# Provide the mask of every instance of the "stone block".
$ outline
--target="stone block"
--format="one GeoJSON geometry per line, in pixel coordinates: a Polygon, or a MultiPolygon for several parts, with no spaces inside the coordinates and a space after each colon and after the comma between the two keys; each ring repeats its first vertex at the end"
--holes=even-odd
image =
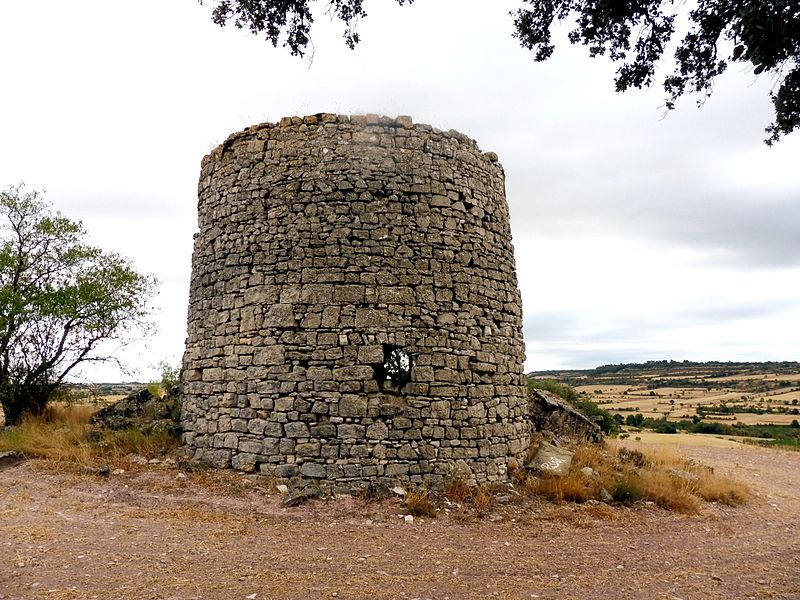
{"type": "Polygon", "coordinates": [[[391,463],[386,465],[384,471],[384,475],[388,477],[394,477],[406,475],[409,473],[409,465],[402,463],[391,463]]]}
{"type": "Polygon", "coordinates": [[[255,454],[247,453],[237,453],[232,456],[231,461],[231,467],[236,470],[251,473],[256,471],[256,463],[257,457],[255,454]]]}
{"type": "Polygon", "coordinates": [[[566,475],[569,471],[574,454],[575,453],[564,448],[560,448],[546,442],[542,442],[536,454],[530,463],[526,466],[534,470],[560,475],[566,475]]]}
{"type": "Polygon", "coordinates": [[[307,477],[316,478],[322,479],[326,477],[326,470],[324,466],[316,463],[303,463],[299,469],[299,473],[307,477]]]}
{"type": "Polygon", "coordinates": [[[202,370],[202,380],[205,382],[214,382],[223,380],[223,375],[224,371],[220,368],[211,368],[202,370]]]}
{"type": "Polygon", "coordinates": [[[388,436],[388,428],[386,424],[382,422],[378,421],[373,423],[366,428],[366,435],[367,439],[374,440],[385,440],[388,436]]]}
{"type": "Polygon", "coordinates": [[[450,401],[442,400],[438,401],[431,402],[430,409],[430,414],[432,418],[439,419],[450,419],[450,413],[451,405],[450,401]]]}
{"type": "Polygon", "coordinates": [[[467,407],[467,412],[470,418],[479,419],[484,419],[486,415],[486,409],[485,405],[481,402],[467,407]]]}
{"type": "Polygon", "coordinates": [[[355,326],[358,329],[373,328],[385,328],[388,323],[388,313],[385,309],[363,308],[356,309],[355,326]]]}
{"type": "Polygon", "coordinates": [[[306,378],[311,381],[325,381],[333,379],[333,373],[329,367],[311,366],[306,371],[306,378]]]}
{"type": "Polygon", "coordinates": [[[240,440],[238,447],[239,451],[243,453],[260,454],[263,449],[263,445],[261,441],[257,440],[240,440]]]}
{"type": "MultiPolygon", "coordinates": [[[[350,456],[356,458],[365,458],[369,456],[370,452],[367,446],[362,444],[358,444],[351,447],[349,453],[350,456]]],[[[358,474],[356,472],[356,477],[358,474]]]]}
{"type": "Polygon", "coordinates": [[[285,360],[285,351],[283,346],[266,346],[268,347],[259,348],[254,351],[253,358],[253,365],[259,365],[270,366],[283,364],[285,360]]]}
{"type": "Polygon", "coordinates": [[[306,284],[303,287],[299,297],[299,301],[305,304],[324,305],[328,304],[332,301],[334,288],[331,284],[306,284]]]}
{"type": "Polygon", "coordinates": [[[307,443],[298,443],[295,447],[295,453],[300,457],[318,457],[320,454],[321,443],[317,442],[309,442],[307,443]]]}
{"type": "Polygon", "coordinates": [[[333,295],[334,299],[337,303],[352,304],[359,304],[364,302],[365,296],[365,285],[344,285],[336,286],[333,295]]]}
{"type": "Polygon", "coordinates": [[[264,326],[267,328],[291,328],[295,327],[296,323],[294,312],[294,306],[291,304],[279,304],[272,304],[264,318],[264,326]]]}
{"type": "Polygon", "coordinates": [[[418,458],[418,454],[414,448],[409,444],[405,444],[399,448],[397,454],[398,458],[405,460],[414,460],[418,458]]]}
{"type": "Polygon", "coordinates": [[[344,417],[367,417],[367,412],[368,400],[366,396],[362,395],[346,394],[342,396],[339,402],[339,416],[344,417]]]}
{"type": "Polygon", "coordinates": [[[264,431],[264,435],[270,437],[274,437],[278,438],[283,436],[284,431],[283,426],[280,422],[270,421],[265,426],[264,431]]]}
{"type": "Polygon", "coordinates": [[[301,422],[288,422],[284,426],[285,435],[290,438],[300,438],[309,436],[309,431],[308,427],[305,423],[301,422]]]}
{"type": "Polygon", "coordinates": [[[358,361],[363,364],[370,364],[383,363],[384,359],[384,350],[382,345],[369,345],[365,346],[358,347],[358,361]]]}
{"type": "Polygon", "coordinates": [[[368,366],[349,366],[334,369],[332,375],[335,380],[339,381],[372,379],[374,375],[373,367],[368,366]]]}
{"type": "Polygon", "coordinates": [[[414,366],[412,369],[412,380],[416,382],[429,382],[434,381],[434,369],[429,366],[414,366]]]}
{"type": "Polygon", "coordinates": [[[312,437],[321,438],[329,438],[336,437],[337,431],[335,425],[330,423],[324,423],[322,424],[314,425],[310,427],[310,433],[312,437]]]}
{"type": "Polygon", "coordinates": [[[365,439],[365,426],[351,423],[344,423],[337,426],[337,438],[342,439],[365,439]]]}
{"type": "Polygon", "coordinates": [[[299,470],[297,464],[281,464],[276,467],[275,471],[278,476],[284,478],[290,478],[296,476],[299,470]]]}

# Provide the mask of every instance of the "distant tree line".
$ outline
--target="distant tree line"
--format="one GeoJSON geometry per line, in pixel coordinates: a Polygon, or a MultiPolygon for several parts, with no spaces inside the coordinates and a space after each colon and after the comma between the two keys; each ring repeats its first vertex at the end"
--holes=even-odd
{"type": "Polygon", "coordinates": [[[758,438],[766,440],[774,440],[774,444],[794,446],[800,444],[800,422],[796,419],[789,425],[747,425],[739,423],[730,424],[715,422],[702,421],[699,415],[690,420],[685,419],[674,421],[670,421],[664,418],[649,418],[639,413],[634,415],[628,415],[625,420],[625,425],[642,429],[648,429],[661,433],[676,433],[680,431],[685,431],[690,433],[739,436],[758,438]]]}

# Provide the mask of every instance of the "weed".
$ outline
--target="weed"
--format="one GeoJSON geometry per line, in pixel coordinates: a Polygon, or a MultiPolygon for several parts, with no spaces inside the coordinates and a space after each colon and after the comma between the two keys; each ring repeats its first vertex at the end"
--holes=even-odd
{"type": "Polygon", "coordinates": [[[624,447],[620,447],[618,452],[619,460],[623,463],[631,464],[638,468],[643,468],[648,466],[648,460],[646,455],[641,451],[624,447]]]}
{"type": "Polygon", "coordinates": [[[486,514],[491,506],[492,502],[492,495],[486,487],[482,486],[477,486],[471,491],[470,498],[471,503],[476,512],[480,515],[486,514]]]}
{"type": "Polygon", "coordinates": [[[534,492],[548,499],[559,503],[563,501],[584,502],[590,499],[594,496],[594,491],[580,472],[575,473],[573,472],[565,476],[547,475],[538,479],[534,487],[534,492]]]}
{"type": "Polygon", "coordinates": [[[436,517],[437,511],[435,504],[431,499],[428,490],[423,488],[419,490],[406,492],[405,501],[405,506],[409,513],[414,516],[419,516],[436,517]]]}
{"type": "Polygon", "coordinates": [[[462,476],[460,477],[455,477],[446,482],[443,494],[445,498],[453,502],[465,502],[470,496],[471,492],[470,487],[466,479],[462,476]]]}
{"type": "Polygon", "coordinates": [[[659,469],[650,469],[642,472],[640,479],[642,492],[645,497],[659,506],[666,509],[682,513],[693,514],[698,512],[699,508],[698,498],[694,495],[693,482],[676,477],[667,471],[659,469]]]}
{"type": "Polygon", "coordinates": [[[151,458],[171,452],[179,446],[179,439],[166,432],[146,434],[138,430],[102,431],[89,440],[87,421],[95,409],[85,405],[52,405],[40,416],[25,416],[19,425],[0,434],[0,450],[15,450],[30,457],[77,464],[82,467],[105,462],[122,462],[125,456],[132,453],[151,458]]]}
{"type": "Polygon", "coordinates": [[[749,488],[744,484],[711,474],[707,475],[698,479],[695,490],[695,493],[705,501],[713,502],[717,502],[731,506],[737,506],[746,503],[750,493],[749,488]]]}
{"type": "Polygon", "coordinates": [[[104,431],[99,441],[95,445],[102,450],[98,453],[110,458],[119,459],[130,454],[136,454],[148,458],[152,458],[170,453],[179,447],[180,441],[173,435],[167,432],[159,432],[145,433],[140,430],[131,428],[117,431],[104,431]]]}
{"type": "Polygon", "coordinates": [[[521,497],[539,496],[555,502],[583,502],[601,498],[608,493],[614,501],[629,504],[642,500],[648,500],[666,509],[689,514],[699,511],[700,500],[713,501],[734,505],[746,503],[749,493],[747,486],[714,474],[712,469],[685,459],[669,449],[650,450],[645,452],[608,443],[604,445],[586,444],[577,447],[569,473],[561,476],[549,474],[540,478],[525,474],[515,474],[513,480],[516,491],[521,497]]]}
{"type": "Polygon", "coordinates": [[[615,501],[623,503],[633,503],[643,498],[644,492],[641,482],[637,477],[631,474],[627,474],[617,479],[611,490],[611,495],[615,501]]]}
{"type": "Polygon", "coordinates": [[[584,510],[586,515],[595,519],[600,520],[612,521],[620,518],[619,512],[614,510],[613,508],[605,504],[595,504],[591,505],[587,505],[584,510]]]}

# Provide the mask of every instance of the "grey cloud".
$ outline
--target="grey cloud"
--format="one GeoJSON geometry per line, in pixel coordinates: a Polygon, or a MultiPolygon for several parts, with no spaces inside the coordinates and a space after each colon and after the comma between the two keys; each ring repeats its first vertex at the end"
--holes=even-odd
{"type": "Polygon", "coordinates": [[[579,235],[600,233],[696,249],[703,254],[710,264],[750,267],[787,267],[800,265],[800,191],[738,192],[727,194],[683,187],[681,178],[661,175],[654,181],[629,181],[615,190],[601,174],[591,173],[585,175],[595,183],[589,188],[583,184],[580,188],[564,173],[536,187],[533,174],[528,174],[521,185],[525,192],[510,187],[512,210],[512,225],[516,231],[532,232],[526,235],[552,236],[579,235]]]}
{"type": "Polygon", "coordinates": [[[800,198],[774,197],[765,200],[751,195],[741,195],[722,199],[714,198],[682,203],[669,209],[663,206],[654,219],[640,217],[633,219],[634,230],[648,231],[657,236],[706,251],[711,263],[736,264],[746,267],[787,267],[800,265],[800,198]]]}
{"type": "Polygon", "coordinates": [[[549,311],[525,311],[523,328],[526,339],[540,340],[553,344],[576,343],[600,343],[612,345],[641,336],[644,331],[652,332],[659,329],[670,327],[655,319],[627,318],[623,321],[599,321],[592,317],[570,312],[547,310],[549,311]]]}
{"type": "Polygon", "coordinates": [[[784,299],[761,302],[745,302],[741,303],[733,302],[710,301],[706,304],[675,310],[675,324],[689,326],[699,324],[708,325],[732,323],[738,321],[754,319],[761,319],[778,316],[795,306],[796,302],[784,299]]]}
{"type": "Polygon", "coordinates": [[[690,330],[696,326],[728,325],[734,327],[740,322],[779,318],[781,314],[793,308],[794,303],[783,300],[756,302],[738,302],[734,299],[711,299],[696,306],[677,306],[669,314],[639,315],[614,319],[558,310],[525,310],[524,335],[530,368],[541,370],[535,363],[545,357],[546,365],[559,364],[569,368],[590,368],[604,364],[666,359],[719,360],[778,360],[780,356],[763,354],[763,349],[758,349],[748,342],[737,345],[726,341],[723,353],[715,354],[711,343],[697,347],[688,341],[684,344],[675,341],[663,343],[664,335],[677,328],[690,330]]]}
{"type": "Polygon", "coordinates": [[[567,347],[555,345],[539,344],[533,341],[526,341],[527,346],[534,357],[528,364],[529,370],[549,370],[549,368],[537,364],[535,355],[546,355],[548,365],[556,364],[565,365],[561,368],[574,369],[589,369],[606,364],[641,362],[648,360],[658,360],[671,358],[678,359],[671,355],[656,351],[651,348],[632,346],[621,348],[593,348],[567,347]]]}

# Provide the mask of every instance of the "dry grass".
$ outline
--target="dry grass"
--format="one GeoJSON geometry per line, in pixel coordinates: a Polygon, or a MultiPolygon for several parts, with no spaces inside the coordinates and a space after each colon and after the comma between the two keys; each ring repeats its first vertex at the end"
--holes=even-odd
{"type": "Polygon", "coordinates": [[[692,514],[699,512],[699,499],[693,492],[692,482],[670,474],[667,470],[652,467],[642,471],[640,477],[642,497],[655,503],[663,508],[683,513],[692,514]]]}
{"type": "Polygon", "coordinates": [[[732,506],[738,506],[746,503],[750,495],[750,490],[746,485],[739,482],[718,476],[712,474],[699,479],[694,492],[705,501],[712,502],[716,502],[732,506]]]}
{"type": "Polygon", "coordinates": [[[100,407],[96,404],[62,403],[50,403],[45,410],[43,417],[44,421],[55,423],[75,425],[86,425],[93,414],[98,411],[100,407]]]}
{"type": "Polygon", "coordinates": [[[414,516],[419,516],[436,517],[437,513],[437,509],[435,504],[430,497],[428,490],[423,488],[423,489],[408,492],[405,497],[405,506],[409,513],[414,516]]]}
{"type": "Polygon", "coordinates": [[[471,495],[472,491],[467,481],[464,477],[457,477],[450,480],[446,485],[443,493],[444,497],[453,502],[461,503],[467,501],[471,495]]]}
{"type": "Polygon", "coordinates": [[[49,406],[44,415],[36,417],[26,416],[18,426],[0,434],[0,451],[15,450],[29,457],[74,464],[78,466],[95,466],[101,463],[127,463],[126,455],[137,454],[146,458],[153,458],[170,452],[178,447],[180,441],[166,433],[145,434],[138,430],[102,431],[98,438],[90,440],[88,420],[97,409],[90,405],[69,404],[49,406]]]}
{"type": "Polygon", "coordinates": [[[701,500],[736,505],[746,503],[750,492],[746,485],[713,473],[711,469],[687,460],[668,448],[639,451],[607,443],[603,445],[582,445],[577,448],[570,471],[565,476],[545,475],[538,477],[526,474],[517,476],[515,483],[520,494],[541,496],[555,502],[583,502],[611,497],[617,502],[629,504],[642,500],[650,501],[666,509],[689,514],[698,512],[701,500]]]}
{"type": "Polygon", "coordinates": [[[494,490],[485,485],[470,485],[465,477],[457,477],[452,479],[446,484],[442,495],[448,500],[458,505],[465,514],[471,510],[479,516],[483,516],[489,511],[493,504],[495,495],[494,490]]]}
{"type": "Polygon", "coordinates": [[[0,435],[0,451],[14,450],[31,457],[70,462],[85,465],[89,463],[92,454],[91,449],[86,439],[86,425],[75,422],[68,422],[48,421],[43,417],[34,417],[26,416],[18,426],[0,435]]]}
{"type": "Polygon", "coordinates": [[[589,482],[580,477],[550,475],[546,475],[538,479],[533,487],[534,494],[543,496],[550,500],[557,502],[569,501],[576,502],[584,502],[594,497],[595,495],[589,482]]]}
{"type": "Polygon", "coordinates": [[[471,505],[479,516],[483,516],[488,512],[492,505],[493,497],[489,489],[484,486],[476,486],[472,491],[470,498],[471,505]]]}

